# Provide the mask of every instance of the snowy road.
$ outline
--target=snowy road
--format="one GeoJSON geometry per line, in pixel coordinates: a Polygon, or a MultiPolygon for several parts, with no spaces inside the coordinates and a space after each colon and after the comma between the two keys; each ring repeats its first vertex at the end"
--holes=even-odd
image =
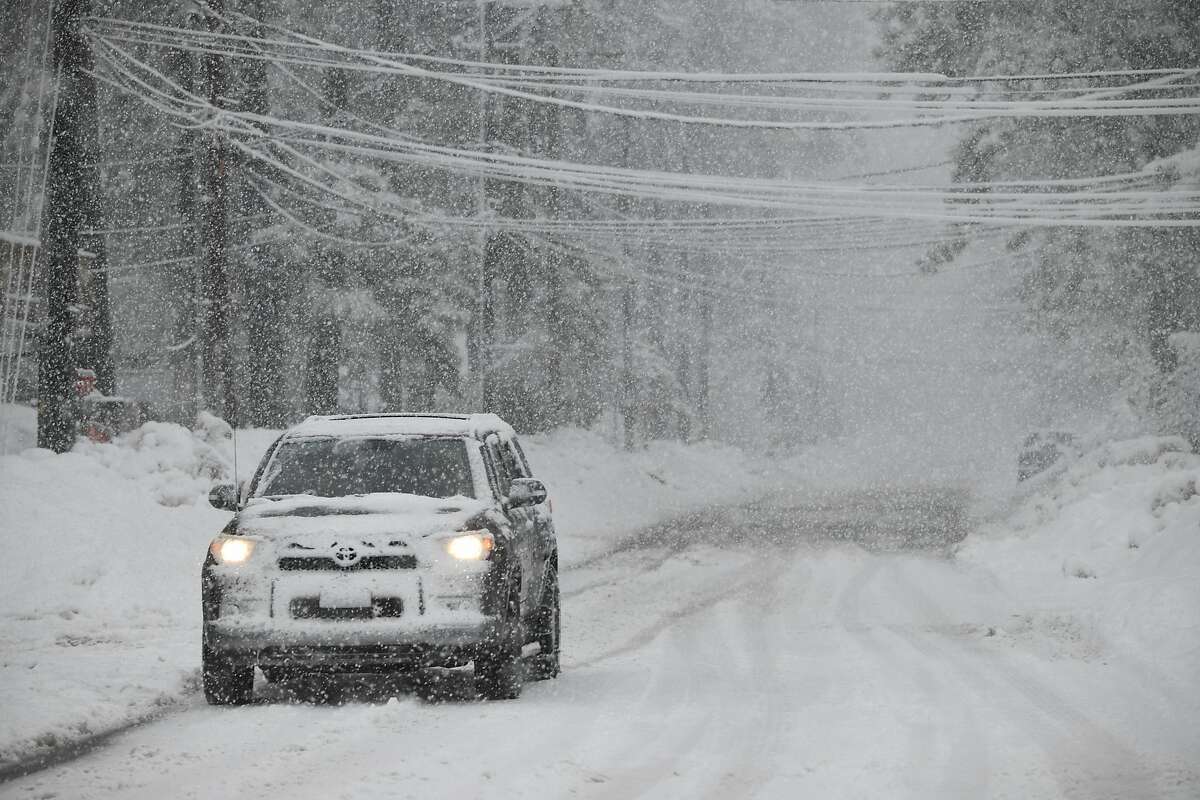
{"type": "Polygon", "coordinates": [[[884,503],[848,494],[816,504],[784,499],[710,515],[657,531],[627,548],[564,573],[564,675],[555,682],[529,684],[519,702],[485,703],[470,699],[468,676],[447,672],[434,689],[412,690],[380,681],[337,687],[342,704],[300,705],[280,690],[264,687],[266,701],[253,707],[215,710],[195,700],[181,712],[130,731],[73,761],[0,785],[3,798],[175,798],[585,797],[608,798],[860,797],[1179,798],[1200,798],[1200,718],[1196,690],[1092,639],[1077,620],[1029,610],[978,572],[966,572],[936,548],[904,548],[911,535],[961,524],[952,495],[898,496],[884,503]]]}

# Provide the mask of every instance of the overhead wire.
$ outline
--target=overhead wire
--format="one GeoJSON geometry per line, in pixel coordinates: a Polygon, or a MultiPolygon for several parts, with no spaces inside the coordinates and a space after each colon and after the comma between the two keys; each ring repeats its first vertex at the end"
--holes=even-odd
{"type": "MultiPolygon", "coordinates": [[[[1144,211],[1143,201],[1166,199],[1155,218],[1139,221],[1145,224],[1188,222],[1163,218],[1162,214],[1185,214],[1195,210],[1196,192],[1112,190],[1107,185],[1151,185],[1156,177],[1142,173],[1060,181],[997,182],[972,186],[893,187],[878,184],[835,188],[829,184],[752,181],[723,177],[612,168],[423,144],[410,139],[396,141],[396,131],[357,117],[356,121],[389,136],[386,142],[378,135],[217,108],[186,92],[114,44],[111,37],[99,37],[109,50],[104,62],[125,76],[120,85],[174,118],[176,125],[220,130],[247,156],[262,161],[310,189],[378,214],[381,208],[351,194],[350,182],[297,148],[331,151],[446,169],[464,174],[606,193],[691,202],[701,201],[772,208],[793,207],[806,212],[795,220],[801,225],[848,225],[847,216],[872,223],[909,218],[877,206],[873,194],[892,203],[920,198],[951,204],[984,205],[1004,209],[1008,215],[926,215],[926,221],[999,225],[991,234],[1002,235],[1007,228],[1041,221],[1050,224],[1131,224],[1115,217],[1144,211]],[[332,187],[264,153],[263,145],[277,147],[336,183],[332,187]],[[1070,202],[1077,207],[1068,211],[1100,207],[1106,216],[1070,216],[1057,213],[1070,202]],[[1046,192],[1006,192],[997,190],[1021,187],[1054,189],[1046,192]],[[1010,215],[1026,213],[1058,214],[1051,219],[1010,215]],[[146,81],[165,80],[169,90],[156,89],[146,81]],[[130,64],[145,74],[143,78],[129,71],[130,64]],[[831,204],[828,198],[840,196],[842,202],[831,204]],[[1092,191],[1068,191],[1079,186],[1092,191]],[[263,136],[262,128],[276,131],[263,136]]],[[[737,230],[766,241],[780,241],[778,229],[788,227],[776,218],[654,221],[641,225],[611,220],[453,218],[417,213],[411,208],[394,210],[397,220],[416,225],[454,225],[520,230],[535,235],[551,234],[617,241],[631,234],[654,238],[656,244],[670,243],[672,224],[678,230],[716,228],[704,241],[711,243],[737,230]],[[776,232],[764,235],[764,228],[775,226],[776,232]]],[[[290,213],[257,183],[254,187],[277,214],[306,234],[356,246],[388,246],[395,241],[361,242],[327,233],[290,213]]],[[[281,65],[332,66],[321,59],[277,58],[257,53],[281,65]]],[[[957,239],[912,240],[911,246],[927,246],[957,239]]],[[[841,277],[893,277],[887,274],[829,273],[841,277]]],[[[1172,81],[1191,73],[1171,72],[1172,81]]],[[[880,246],[904,246],[881,239],[880,246]]],[[[895,273],[897,277],[924,273],[895,273]]],[[[392,66],[376,64],[383,72],[392,66]]]]}
{"type": "MultiPolygon", "coordinates": [[[[294,137],[288,148],[294,153],[296,145],[446,168],[465,174],[614,193],[634,193],[655,198],[714,201],[743,205],[796,206],[812,212],[818,196],[823,210],[856,211],[861,216],[961,219],[971,222],[1122,225],[1139,224],[1190,225],[1193,219],[1167,217],[1195,210],[1196,193],[1163,191],[1112,191],[1036,193],[996,192],[995,188],[1042,186],[1052,188],[1099,186],[1113,182],[1152,182],[1155,176],[1144,173],[1058,181],[1004,181],[993,184],[941,187],[866,185],[854,187],[744,180],[608,168],[425,145],[336,128],[218,109],[210,120],[198,121],[185,110],[165,108],[170,113],[183,116],[194,126],[219,126],[234,136],[260,137],[262,127],[282,127],[308,134],[313,138],[294,137]],[[897,207],[892,199],[921,199],[936,200],[940,209],[934,213],[913,211],[912,203],[897,207]],[[871,206],[871,193],[888,200],[889,207],[871,206]],[[977,213],[947,213],[946,207],[958,204],[977,213]],[[979,215],[981,203],[1004,212],[979,215]],[[1144,200],[1157,200],[1147,214],[1144,200]],[[1082,208],[1094,219],[1080,219],[1082,208]],[[1140,213],[1147,218],[1119,218],[1140,213]],[[830,205],[830,196],[842,199],[830,205]],[[228,121],[241,119],[239,126],[228,121]]],[[[172,93],[154,90],[158,107],[173,100],[172,93]]],[[[203,105],[198,100],[185,102],[188,109],[203,105]]],[[[133,76],[139,86],[146,88],[145,80],[133,76]]],[[[127,66],[116,65],[130,77],[127,66]]],[[[114,46],[116,53],[131,57],[114,46]]]]}
{"type": "MultiPolygon", "coordinates": [[[[1155,115],[1200,114],[1200,101],[1195,98],[1170,98],[1111,100],[1104,99],[1043,101],[993,102],[977,99],[966,105],[927,99],[900,101],[893,98],[859,101],[811,98],[796,102],[805,108],[868,110],[900,106],[916,111],[944,110],[952,113],[885,120],[832,121],[752,119],[702,116],[649,109],[608,106],[526,91],[489,78],[478,78],[462,72],[430,70],[406,61],[393,60],[376,52],[351,49],[293,32],[287,32],[293,39],[286,41],[162,26],[148,26],[157,36],[130,34],[137,27],[112,30],[114,20],[98,19],[95,24],[111,26],[107,34],[95,33],[105,38],[205,52],[217,52],[236,57],[286,61],[310,66],[319,65],[433,79],[529,101],[634,118],[729,127],[792,130],[844,130],[858,128],[889,128],[978,121],[999,116],[1025,117],[1155,115]],[[343,59],[265,53],[263,48],[277,45],[334,54],[343,59]],[[356,57],[362,61],[345,61],[345,57],[356,57]],[[254,42],[255,48],[245,47],[245,42],[254,42]]],[[[658,99],[680,102],[710,102],[716,99],[708,94],[592,87],[591,92],[635,93],[649,91],[658,99]]],[[[727,102],[741,104],[757,102],[744,95],[728,95],[727,102]]],[[[1169,80],[1198,74],[1200,70],[1180,70],[1169,74],[1169,80]]],[[[759,95],[759,102],[775,106],[789,101],[759,95]]],[[[918,75],[919,79],[949,81],[943,76],[918,75]]],[[[1156,82],[1140,85],[1140,92],[1156,87],[1156,82]]],[[[893,75],[893,81],[915,76],[893,75]]]]}

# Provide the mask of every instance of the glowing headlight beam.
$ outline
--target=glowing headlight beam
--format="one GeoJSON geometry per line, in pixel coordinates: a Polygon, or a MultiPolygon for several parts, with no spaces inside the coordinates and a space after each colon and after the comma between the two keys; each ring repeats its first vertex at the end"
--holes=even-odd
{"type": "Polygon", "coordinates": [[[445,547],[448,554],[458,560],[484,560],[489,556],[494,547],[494,538],[489,532],[472,532],[446,540],[445,547]]]}
{"type": "Polygon", "coordinates": [[[255,541],[239,537],[222,537],[214,541],[210,547],[210,551],[215,559],[222,564],[238,564],[243,563],[251,557],[255,547],[255,541]]]}

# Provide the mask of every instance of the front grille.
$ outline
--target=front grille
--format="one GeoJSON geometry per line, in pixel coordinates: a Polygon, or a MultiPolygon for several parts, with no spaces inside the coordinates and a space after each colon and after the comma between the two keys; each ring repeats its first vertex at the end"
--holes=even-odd
{"type": "Polygon", "coordinates": [[[395,618],[403,615],[403,605],[401,599],[393,597],[374,597],[370,606],[339,608],[321,608],[319,599],[315,597],[292,598],[288,608],[294,619],[349,620],[364,620],[380,618],[395,618]]]}
{"type": "Polygon", "coordinates": [[[391,569],[414,569],[417,565],[416,557],[412,555],[394,555],[390,556],[367,556],[350,566],[342,566],[332,558],[315,556],[309,557],[284,557],[279,559],[278,565],[281,570],[290,571],[349,571],[391,569]]]}

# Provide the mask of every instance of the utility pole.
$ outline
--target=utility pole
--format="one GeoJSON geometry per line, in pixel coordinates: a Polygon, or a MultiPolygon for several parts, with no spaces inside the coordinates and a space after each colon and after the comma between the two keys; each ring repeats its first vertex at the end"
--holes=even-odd
{"type": "MultiPolygon", "coordinates": [[[[213,408],[221,407],[223,417],[236,428],[239,422],[239,413],[233,379],[232,354],[229,339],[231,297],[228,276],[229,246],[229,190],[228,155],[221,133],[214,129],[207,133],[205,175],[206,186],[204,303],[205,307],[202,341],[204,364],[205,401],[213,408]]],[[[227,83],[224,59],[221,55],[211,52],[204,55],[203,63],[209,105],[216,109],[224,106],[227,83]]],[[[211,33],[222,33],[223,0],[208,0],[207,24],[211,33]]]]}
{"type": "Polygon", "coordinates": [[[62,453],[73,447],[76,430],[76,415],[73,399],[76,362],[73,344],[75,323],[72,311],[78,303],[79,250],[88,209],[88,194],[97,190],[87,179],[94,176],[95,153],[88,153],[88,112],[92,113],[94,133],[95,95],[93,82],[90,107],[84,81],[91,64],[88,46],[80,30],[80,19],[90,12],[90,0],[60,0],[55,4],[50,23],[57,88],[51,132],[42,229],[46,268],[46,322],[38,350],[38,446],[62,453]]]}

